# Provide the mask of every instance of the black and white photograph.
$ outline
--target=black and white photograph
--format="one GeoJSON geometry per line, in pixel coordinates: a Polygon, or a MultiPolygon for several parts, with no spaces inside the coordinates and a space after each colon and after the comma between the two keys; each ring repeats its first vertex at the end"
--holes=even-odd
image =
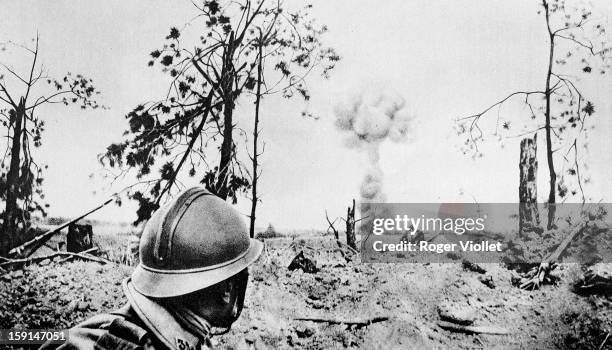
{"type": "Polygon", "coordinates": [[[0,0],[0,349],[162,349],[185,350],[212,349],[612,349],[612,2],[608,0],[205,0],[71,0],[0,0]]]}

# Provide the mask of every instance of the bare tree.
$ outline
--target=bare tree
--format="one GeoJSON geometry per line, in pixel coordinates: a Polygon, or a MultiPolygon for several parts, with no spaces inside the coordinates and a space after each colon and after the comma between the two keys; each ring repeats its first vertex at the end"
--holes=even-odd
{"type": "Polygon", "coordinates": [[[45,216],[47,205],[39,202],[45,198],[41,187],[43,180],[42,170],[47,166],[40,165],[33,159],[31,149],[42,145],[42,134],[45,124],[37,112],[45,105],[61,104],[65,105],[78,104],[82,109],[99,107],[93,97],[99,93],[92,85],[92,81],[79,74],[73,75],[69,73],[59,80],[50,77],[46,69],[39,61],[39,41],[38,36],[33,42],[33,48],[11,42],[7,44],[18,51],[19,62],[29,62],[25,74],[0,58],[0,114],[2,126],[5,128],[7,143],[1,165],[0,197],[5,200],[5,206],[0,243],[0,255],[5,255],[14,244],[19,231],[28,228],[31,213],[38,212],[45,216]],[[23,59],[21,54],[25,54],[27,58],[23,59]]]}
{"type": "MultiPolygon", "coordinates": [[[[548,203],[556,204],[556,194],[565,198],[569,190],[572,195],[580,194],[583,202],[587,199],[582,186],[589,181],[581,176],[581,160],[578,149],[587,149],[588,131],[592,128],[590,117],[596,112],[593,103],[584,95],[578,74],[587,75],[596,73],[605,74],[609,71],[612,53],[603,22],[596,19],[587,6],[579,6],[577,1],[565,0],[538,0],[542,9],[538,12],[542,16],[548,36],[547,64],[543,89],[515,91],[476,114],[458,118],[457,130],[459,135],[466,135],[464,152],[479,156],[481,155],[478,145],[484,138],[485,133],[480,125],[482,119],[496,109],[516,98],[520,98],[529,111],[524,130],[517,135],[509,135],[512,121],[501,118],[499,113],[495,125],[495,134],[499,139],[503,137],[519,137],[544,130],[545,135],[547,164],[549,175],[548,203]],[[563,162],[563,169],[568,166],[566,174],[574,177],[575,188],[569,189],[563,172],[559,172],[555,166],[555,158],[560,158],[563,162]]],[[[549,219],[549,227],[553,222],[549,219]]]]}
{"type": "Polygon", "coordinates": [[[258,158],[262,153],[258,150],[260,130],[259,124],[261,97],[262,97],[263,73],[263,56],[264,36],[260,29],[260,35],[258,44],[257,73],[257,86],[255,96],[255,110],[253,130],[253,152],[250,158],[252,163],[251,180],[251,201],[250,224],[250,237],[253,238],[255,233],[256,215],[256,210],[259,199],[257,191],[258,180],[261,174],[258,169],[259,163],[258,158]]]}
{"type": "MultiPolygon", "coordinates": [[[[166,98],[139,106],[127,116],[130,127],[123,142],[111,145],[100,159],[103,163],[119,170],[115,178],[124,176],[130,169],[136,168],[139,184],[127,194],[139,202],[138,220],[144,220],[158,207],[168,193],[180,186],[178,177],[184,165],[188,165],[188,176],[195,176],[200,173],[200,182],[212,192],[225,199],[230,198],[236,203],[238,194],[246,193],[259,175],[249,173],[239,159],[234,131],[247,136],[233,118],[236,104],[242,96],[255,96],[256,102],[265,95],[280,92],[287,98],[297,93],[308,100],[309,96],[304,77],[317,66],[325,77],[338,58],[333,49],[323,47],[319,39],[328,30],[323,26],[318,26],[310,16],[310,6],[291,13],[280,1],[262,0],[222,1],[211,0],[195,6],[197,16],[182,30],[172,27],[162,48],[151,52],[150,65],[161,64],[163,72],[170,75],[171,81],[166,98]],[[194,44],[190,39],[195,33],[188,31],[195,27],[204,28],[194,44]],[[211,155],[218,156],[218,165],[211,166],[211,155]],[[149,175],[154,168],[159,168],[159,176],[149,175]]],[[[257,102],[256,118],[259,122],[259,102],[257,102]]],[[[257,151],[250,156],[255,159],[262,152],[257,151]]],[[[255,204],[258,199],[255,191],[255,204]]]]}

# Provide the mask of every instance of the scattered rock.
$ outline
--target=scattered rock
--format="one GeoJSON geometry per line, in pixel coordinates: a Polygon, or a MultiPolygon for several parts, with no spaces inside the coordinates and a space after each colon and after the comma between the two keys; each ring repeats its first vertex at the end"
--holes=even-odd
{"type": "Polygon", "coordinates": [[[244,340],[249,344],[252,344],[256,342],[257,338],[255,335],[251,334],[247,334],[244,336],[244,340]]]}
{"type": "Polygon", "coordinates": [[[17,270],[13,272],[12,275],[13,278],[20,278],[24,276],[23,270],[17,270]]]}
{"type": "Polygon", "coordinates": [[[317,293],[310,293],[309,292],[308,299],[313,300],[320,300],[321,298],[321,296],[317,293]]]}
{"type": "Polygon", "coordinates": [[[77,308],[79,309],[77,310],[86,311],[90,307],[89,303],[85,302],[86,301],[83,301],[79,302],[77,308]]]}
{"type": "Polygon", "coordinates": [[[316,300],[306,299],[306,303],[310,305],[313,309],[321,309],[325,307],[325,305],[322,301],[318,300],[316,300]]]}
{"type": "Polygon", "coordinates": [[[73,312],[78,311],[78,302],[74,301],[69,302],[67,306],[66,307],[67,312],[73,312]]]}
{"type": "Polygon", "coordinates": [[[327,285],[331,285],[335,283],[333,282],[336,282],[336,278],[333,276],[326,276],[322,279],[322,283],[327,285]]]}
{"type": "Polygon", "coordinates": [[[482,276],[479,276],[478,279],[479,281],[488,287],[492,289],[496,289],[494,288],[496,287],[494,283],[493,278],[491,275],[486,275],[482,276]]]}
{"type": "Polygon", "coordinates": [[[542,315],[541,314],[541,312],[538,312],[540,311],[534,309],[535,310],[533,310],[535,315],[538,316],[542,315]]]}
{"type": "Polygon", "coordinates": [[[438,306],[438,314],[442,320],[462,325],[469,325],[473,324],[476,318],[476,312],[473,308],[466,306],[461,306],[449,304],[445,304],[438,306]]]}
{"type": "Polygon", "coordinates": [[[298,337],[301,338],[306,338],[310,337],[315,334],[315,331],[311,328],[305,325],[301,324],[294,328],[298,337]]]}

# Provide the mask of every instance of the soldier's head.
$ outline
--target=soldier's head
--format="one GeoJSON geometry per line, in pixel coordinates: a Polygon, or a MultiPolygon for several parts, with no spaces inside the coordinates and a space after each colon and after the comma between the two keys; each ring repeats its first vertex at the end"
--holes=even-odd
{"type": "Polygon", "coordinates": [[[201,188],[196,188],[186,190],[170,203],[156,212],[146,224],[140,242],[140,263],[136,268],[132,276],[132,284],[137,292],[147,297],[161,301],[165,304],[190,311],[207,320],[214,327],[229,327],[238,317],[242,310],[248,277],[247,267],[256,260],[262,250],[262,243],[249,237],[245,224],[239,213],[224,201],[201,188]]]}

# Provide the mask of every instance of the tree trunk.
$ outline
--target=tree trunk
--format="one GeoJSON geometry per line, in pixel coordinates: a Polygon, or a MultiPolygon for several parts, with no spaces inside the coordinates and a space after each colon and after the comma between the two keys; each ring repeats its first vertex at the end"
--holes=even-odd
{"type": "Polygon", "coordinates": [[[223,141],[221,147],[221,154],[219,166],[219,173],[216,186],[216,195],[225,200],[228,196],[229,192],[228,185],[229,170],[232,155],[233,135],[233,101],[226,101],[224,104],[224,118],[223,141]]]}
{"type": "Polygon", "coordinates": [[[256,216],[256,210],[258,198],[257,195],[258,171],[258,156],[259,116],[261,96],[262,74],[262,64],[263,58],[262,51],[263,39],[260,33],[259,54],[257,76],[257,86],[255,106],[255,115],[253,135],[253,145],[252,168],[252,201],[250,219],[250,237],[254,239],[256,216]]]}
{"type": "Polygon", "coordinates": [[[537,170],[538,166],[537,157],[537,133],[531,138],[525,138],[521,140],[520,147],[520,154],[519,171],[520,175],[519,190],[519,234],[539,226],[540,221],[537,204],[537,170]]]}
{"type": "Polygon", "coordinates": [[[355,232],[355,200],[353,199],[351,208],[350,205],[347,209],[346,226],[346,231],[347,245],[356,250],[357,250],[355,232]]]}
{"type": "Polygon", "coordinates": [[[15,119],[13,129],[10,166],[7,174],[6,187],[6,203],[4,215],[3,230],[2,239],[0,243],[0,255],[5,256],[14,244],[16,232],[17,193],[20,167],[21,144],[23,121],[25,117],[25,101],[22,97],[15,111],[15,119]]]}
{"type": "Polygon", "coordinates": [[[223,131],[223,139],[220,152],[219,174],[215,188],[216,195],[225,200],[229,194],[228,181],[230,173],[230,169],[233,150],[233,127],[234,95],[233,85],[234,79],[233,59],[234,51],[234,33],[231,33],[223,59],[223,65],[221,73],[222,81],[221,88],[223,95],[224,104],[223,111],[224,118],[223,131]]]}
{"type": "Polygon", "coordinates": [[[549,35],[549,54],[548,69],[546,78],[545,97],[546,102],[545,111],[546,153],[547,151],[547,162],[549,173],[549,192],[548,201],[549,205],[548,212],[548,218],[547,227],[549,230],[553,228],[555,217],[555,208],[554,204],[556,201],[556,173],[554,167],[554,163],[552,146],[551,127],[551,78],[553,73],[552,70],[554,62],[555,35],[550,28],[550,17],[548,4],[546,0],[543,0],[543,5],[545,10],[545,14],[549,35]]]}

